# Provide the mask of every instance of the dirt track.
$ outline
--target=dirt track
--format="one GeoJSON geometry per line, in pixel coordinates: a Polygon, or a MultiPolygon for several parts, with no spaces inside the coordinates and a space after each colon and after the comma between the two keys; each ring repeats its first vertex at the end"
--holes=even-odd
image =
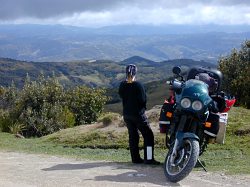
{"type": "Polygon", "coordinates": [[[213,186],[238,186],[242,187],[246,186],[250,186],[250,176],[225,176],[227,175],[217,173],[193,172],[185,179],[179,183],[171,183],[166,180],[163,171],[162,166],[155,166],[135,165],[128,163],[98,162],[69,159],[52,156],[27,154],[8,152],[0,152],[0,187],[18,187],[41,186],[61,186],[80,186],[93,187],[106,186],[110,187],[114,186],[125,187],[141,186],[145,187],[164,186],[181,186],[185,187],[192,186],[202,187],[213,186]]]}

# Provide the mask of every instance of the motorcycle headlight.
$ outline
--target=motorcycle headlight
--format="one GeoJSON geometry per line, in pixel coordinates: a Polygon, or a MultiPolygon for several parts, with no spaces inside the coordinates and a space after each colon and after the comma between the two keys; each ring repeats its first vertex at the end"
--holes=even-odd
{"type": "Polygon", "coordinates": [[[201,102],[197,100],[198,101],[194,101],[192,104],[192,108],[197,111],[201,110],[202,108],[202,103],[201,102]]]}
{"type": "Polygon", "coordinates": [[[190,99],[186,98],[183,98],[181,101],[181,106],[184,108],[189,108],[191,106],[191,102],[190,99]]]}

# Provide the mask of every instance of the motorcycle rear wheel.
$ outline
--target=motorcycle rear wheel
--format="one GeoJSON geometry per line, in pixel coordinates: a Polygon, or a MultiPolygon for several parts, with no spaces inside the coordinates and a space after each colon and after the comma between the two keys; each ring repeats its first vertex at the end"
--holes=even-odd
{"type": "Polygon", "coordinates": [[[183,143],[183,148],[178,151],[177,152],[177,156],[173,159],[171,159],[173,149],[172,145],[166,157],[164,164],[164,173],[167,179],[172,182],[177,182],[185,178],[192,170],[195,166],[198,158],[199,156],[199,143],[197,140],[193,139],[185,139],[183,143]],[[173,164],[170,160],[174,160],[173,164]]]}

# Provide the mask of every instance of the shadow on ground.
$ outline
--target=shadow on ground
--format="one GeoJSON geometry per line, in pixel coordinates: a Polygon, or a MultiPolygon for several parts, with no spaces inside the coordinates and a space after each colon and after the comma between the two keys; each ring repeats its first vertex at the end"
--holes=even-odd
{"type": "Polygon", "coordinates": [[[135,165],[130,163],[124,162],[125,163],[105,162],[89,162],[91,163],[75,164],[60,164],[47,168],[41,169],[44,171],[67,170],[87,170],[91,169],[96,168],[94,179],[90,179],[88,180],[101,181],[106,181],[126,183],[145,183],[157,185],[172,186],[181,186],[177,183],[172,183],[166,180],[162,166],[163,165],[157,166],[150,166],[142,164],[135,165]]]}

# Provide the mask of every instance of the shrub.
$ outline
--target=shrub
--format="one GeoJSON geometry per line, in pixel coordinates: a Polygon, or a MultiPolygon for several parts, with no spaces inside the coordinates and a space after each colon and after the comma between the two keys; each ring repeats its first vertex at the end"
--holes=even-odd
{"type": "Polygon", "coordinates": [[[102,120],[104,126],[107,126],[111,124],[112,122],[112,118],[109,116],[105,116],[102,120]]]}
{"type": "Polygon", "coordinates": [[[26,125],[26,128],[24,132],[26,136],[41,136],[46,135],[67,127],[63,106],[64,106],[63,102],[64,92],[63,87],[59,83],[54,77],[46,79],[41,73],[37,81],[30,81],[27,76],[23,89],[19,91],[18,96],[15,101],[15,107],[10,111],[12,115],[22,123],[26,125]]]}
{"type": "Polygon", "coordinates": [[[219,61],[219,68],[222,72],[224,77],[223,84],[223,89],[228,92],[233,94],[236,98],[237,99],[237,103],[248,108],[250,108],[250,96],[249,92],[250,86],[250,39],[243,44],[241,48],[238,52],[236,49],[232,50],[231,54],[225,57],[222,57],[219,61]]]}
{"type": "Polygon", "coordinates": [[[31,81],[27,75],[23,88],[18,91],[14,84],[7,88],[0,87],[1,100],[0,101],[0,108],[6,112],[0,113],[0,129],[6,132],[13,131],[22,131],[24,136],[42,136],[53,133],[61,129],[70,127],[77,125],[94,122],[100,114],[107,99],[105,95],[105,91],[102,89],[93,89],[85,87],[77,87],[71,90],[65,91],[58,81],[55,77],[45,79],[41,73],[37,81],[31,81]],[[24,129],[21,124],[22,124],[26,127],[24,129]]]}
{"type": "Polygon", "coordinates": [[[23,124],[21,124],[17,122],[9,126],[10,133],[15,134],[22,134],[22,131],[26,129],[26,126],[23,124]]]}
{"type": "Polygon", "coordinates": [[[13,82],[12,83],[8,88],[5,88],[1,87],[0,96],[1,96],[0,99],[0,108],[6,110],[12,109],[14,105],[17,98],[18,91],[13,82]]]}
{"type": "Polygon", "coordinates": [[[2,110],[0,110],[0,131],[5,132],[9,132],[9,126],[10,126],[14,123],[10,116],[9,117],[9,113],[2,110]]]}
{"type": "Polygon", "coordinates": [[[104,113],[98,118],[98,122],[102,122],[103,124],[103,126],[107,126],[111,124],[113,122],[120,123],[118,122],[124,121],[120,118],[122,117],[117,113],[107,112],[109,113],[104,113]]]}
{"type": "Polygon", "coordinates": [[[28,108],[27,110],[23,110],[23,111],[19,119],[27,126],[27,129],[25,133],[26,136],[41,136],[53,133],[57,131],[65,128],[72,127],[72,120],[74,120],[73,115],[69,110],[64,108],[58,103],[53,104],[46,102],[41,106],[39,111],[33,110],[31,109],[33,108],[28,108]]]}
{"type": "Polygon", "coordinates": [[[68,95],[68,100],[67,98],[69,108],[75,115],[76,120],[75,125],[86,124],[91,123],[97,120],[97,119],[103,110],[104,104],[106,103],[107,99],[105,95],[105,91],[102,89],[94,89],[83,86],[79,86],[81,87],[77,87],[74,89],[69,91],[67,95],[68,95]]]}

